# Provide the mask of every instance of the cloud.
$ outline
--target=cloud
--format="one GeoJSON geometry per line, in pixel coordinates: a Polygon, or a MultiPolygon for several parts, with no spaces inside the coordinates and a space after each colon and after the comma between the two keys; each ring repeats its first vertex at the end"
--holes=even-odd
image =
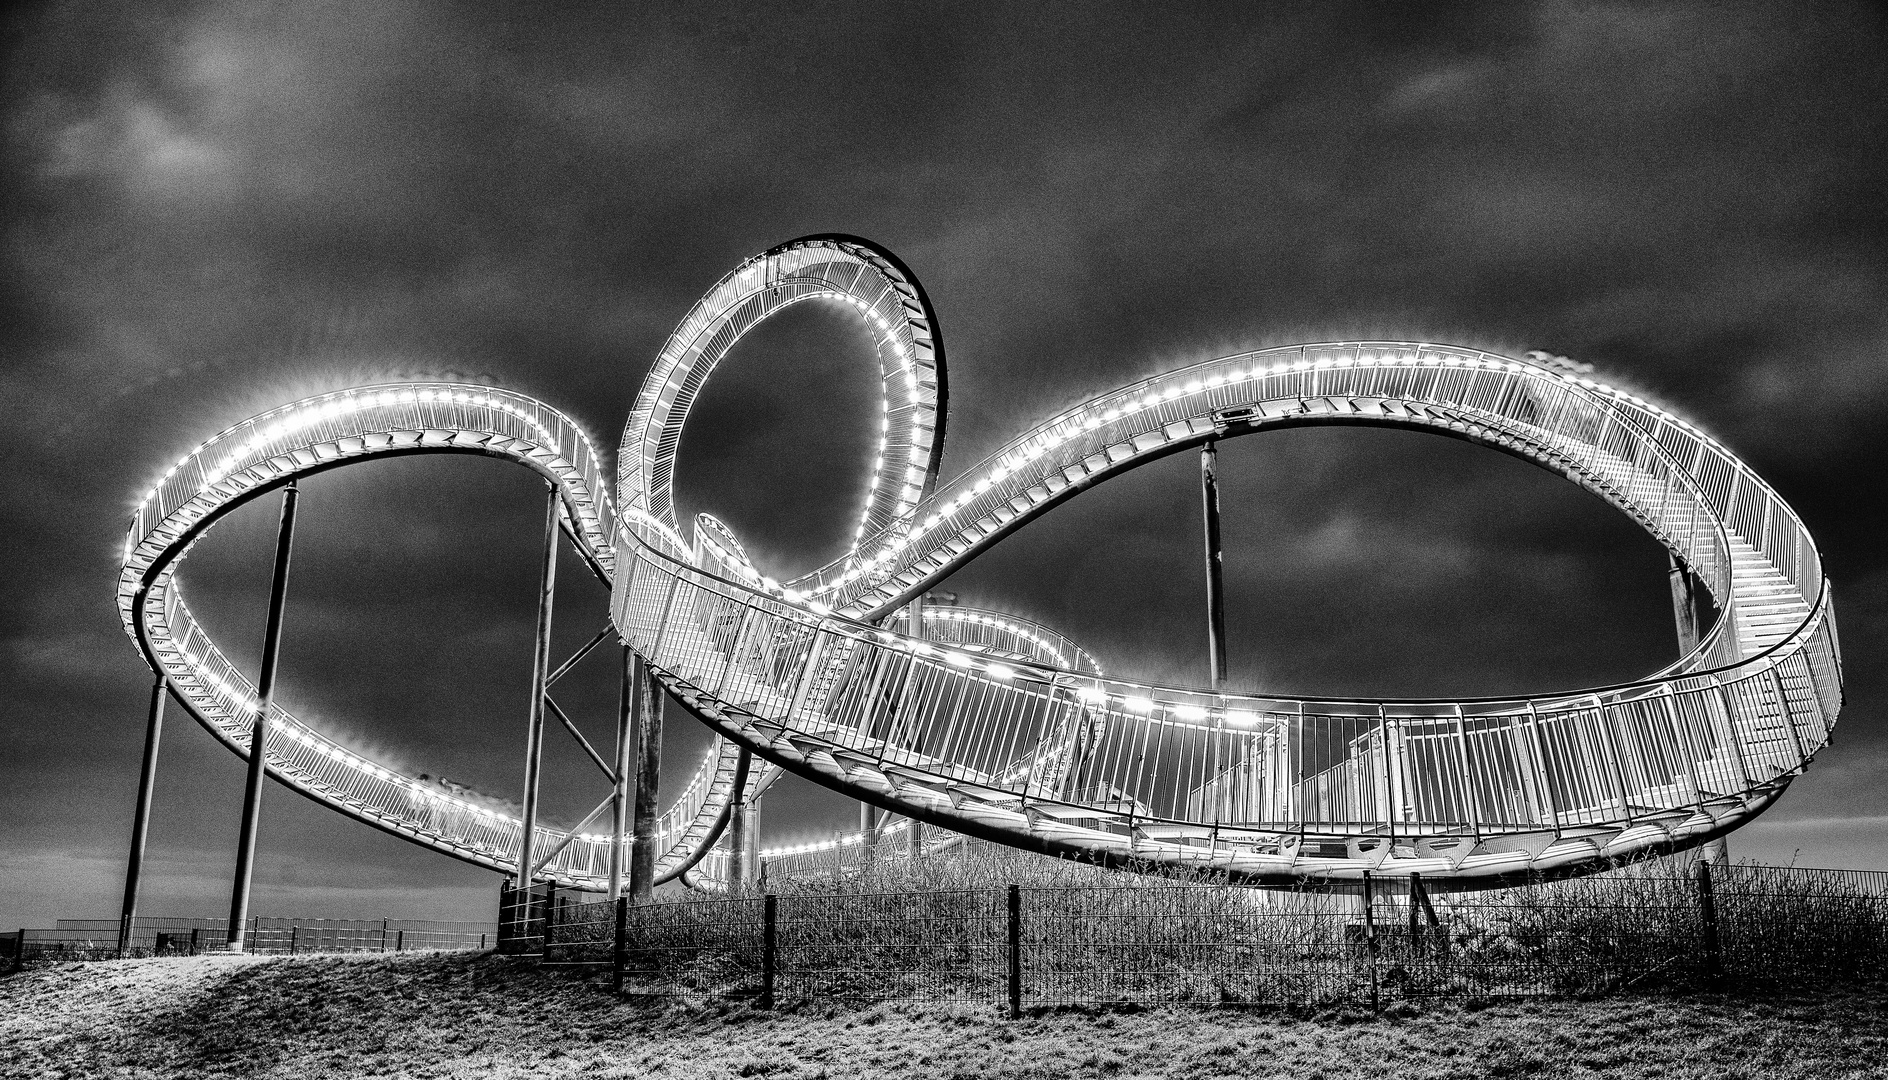
{"type": "MultiPolygon", "coordinates": [[[[1888,634],[1881,451],[1888,238],[1880,207],[1888,94],[1878,19],[1863,5],[1703,10],[1598,4],[1428,9],[941,11],[910,21],[865,5],[728,12],[562,8],[523,19],[433,3],[52,7],[24,18],[7,54],[4,237],[8,347],[0,381],[10,420],[0,506],[12,566],[0,610],[0,673],[16,691],[1,736],[0,811],[21,851],[123,827],[147,678],[118,628],[111,590],[126,512],[165,464],[221,427],[296,396],[406,373],[458,372],[537,395],[571,411],[607,447],[660,340],[707,286],[749,254],[799,234],[837,229],[874,237],[910,263],[939,308],[951,372],[947,475],[1065,404],[1191,360],[1262,344],[1345,336],[1409,337],[1571,354],[1697,418],[1777,483],[1804,515],[1836,574],[1850,685],[1839,740],[1751,836],[1788,838],[1791,807],[1872,817],[1885,803],[1845,762],[1873,764],[1887,692],[1875,663],[1888,634]],[[61,783],[87,798],[51,808],[61,783]]],[[[1644,674],[1672,649],[1658,552],[1615,513],[1502,457],[1415,436],[1333,432],[1247,439],[1225,448],[1236,669],[1250,685],[1394,694],[1555,689],[1644,674]]],[[[468,464],[406,462],[334,474],[311,486],[285,692],[347,737],[503,792],[515,790],[521,632],[529,627],[537,502],[528,477],[468,464]]],[[[680,461],[686,502],[731,519],[774,566],[805,566],[851,531],[874,378],[841,328],[811,316],[758,330],[705,394],[680,461]]],[[[1200,677],[1194,466],[1177,458],[1081,497],[1007,542],[947,587],[1052,622],[1132,674],[1184,682],[1200,677]]],[[[271,515],[259,505],[218,526],[183,573],[232,655],[254,660],[271,515]]],[[[181,722],[179,770],[222,798],[241,771],[181,722]]],[[[612,693],[601,676],[582,693],[584,722],[608,729],[612,693]]],[[[580,641],[595,615],[573,581],[563,627],[580,641]]],[[[188,818],[198,851],[228,846],[208,808],[188,818]]],[[[309,823],[337,851],[359,826],[309,823]]],[[[307,862],[312,881],[346,853],[307,862]]]]}

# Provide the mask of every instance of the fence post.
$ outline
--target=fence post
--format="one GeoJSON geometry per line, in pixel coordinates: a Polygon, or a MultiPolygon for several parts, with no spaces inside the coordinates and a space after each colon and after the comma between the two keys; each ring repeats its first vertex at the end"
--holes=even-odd
{"type": "Polygon", "coordinates": [[[1011,882],[1008,886],[1007,895],[1008,980],[1008,998],[1010,1019],[1020,1019],[1021,1001],[1021,901],[1019,885],[1011,882]]]}
{"type": "Polygon", "coordinates": [[[1378,968],[1378,946],[1375,929],[1371,871],[1365,870],[1363,874],[1362,894],[1364,907],[1366,950],[1369,967],[1370,995],[1373,1012],[1380,1010],[1380,994],[1378,968]]]}
{"type": "Polygon", "coordinates": [[[196,956],[199,952],[199,936],[201,931],[200,927],[191,929],[190,946],[190,956],[196,956]]]}
{"type": "Polygon", "coordinates": [[[386,941],[388,929],[388,920],[383,919],[383,924],[380,930],[379,951],[383,953],[385,952],[386,941]]]}
{"type": "Polygon", "coordinates": [[[404,929],[400,929],[396,931],[396,953],[404,950],[404,929]]]}
{"type": "Polygon", "coordinates": [[[762,987],[760,1005],[762,1009],[771,1010],[774,1006],[777,959],[777,898],[775,894],[769,893],[764,896],[762,958],[762,987]]]}
{"type": "Polygon", "coordinates": [[[1718,922],[1710,862],[1701,859],[1695,866],[1695,873],[1700,911],[1704,968],[1708,984],[1715,988],[1721,983],[1723,975],[1718,922]]]}
{"type": "Polygon", "coordinates": [[[546,887],[543,903],[543,912],[541,922],[540,947],[539,954],[547,959],[554,923],[554,912],[556,901],[556,885],[550,882],[546,887]]]}
{"type": "Polygon", "coordinates": [[[23,969],[25,960],[26,946],[26,937],[27,929],[23,927],[19,929],[15,945],[13,970],[16,974],[23,969]]]}
{"type": "Polygon", "coordinates": [[[1424,945],[1419,926],[1419,898],[1424,890],[1420,872],[1413,872],[1409,877],[1408,927],[1410,947],[1412,956],[1421,956],[1424,952],[1424,945]]]}
{"type": "Polygon", "coordinates": [[[612,979],[613,993],[620,996],[623,990],[623,976],[626,963],[627,933],[627,923],[629,895],[620,891],[614,905],[614,927],[612,961],[613,974],[612,979]]]}
{"type": "Polygon", "coordinates": [[[291,925],[291,934],[288,951],[290,955],[295,955],[297,951],[298,927],[291,925]]]}

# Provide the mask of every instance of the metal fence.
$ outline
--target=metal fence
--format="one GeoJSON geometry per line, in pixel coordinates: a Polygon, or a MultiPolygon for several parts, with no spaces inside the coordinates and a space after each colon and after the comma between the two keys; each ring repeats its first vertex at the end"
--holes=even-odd
{"type": "MultiPolygon", "coordinates": [[[[489,923],[386,919],[354,920],[319,918],[254,917],[245,936],[245,952],[264,954],[363,952],[396,952],[416,950],[478,950],[492,947],[498,940],[497,927],[489,923]]],[[[127,950],[119,951],[119,921],[104,919],[64,919],[51,928],[24,928],[0,935],[0,956],[17,963],[33,960],[85,960],[131,956],[194,955],[226,948],[228,923],[223,919],[156,916],[135,918],[127,950]]]]}
{"type": "Polygon", "coordinates": [[[760,1004],[919,999],[995,1003],[1015,1014],[1032,1007],[1116,1003],[1323,1005],[1431,997],[1485,998],[1685,989],[1756,989],[1877,978],[1888,959],[1888,875],[1748,866],[1597,877],[1484,892],[1451,892],[1401,880],[1317,891],[1263,891],[1222,885],[1150,884],[772,895],[643,904],[564,901],[541,923],[544,962],[613,968],[618,991],[633,995],[750,999],[760,1004]]]}

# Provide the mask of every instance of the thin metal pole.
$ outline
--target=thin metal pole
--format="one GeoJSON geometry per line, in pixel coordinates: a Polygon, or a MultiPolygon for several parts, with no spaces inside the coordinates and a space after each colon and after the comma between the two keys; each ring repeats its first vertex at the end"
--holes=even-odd
{"type": "Polygon", "coordinates": [[[615,785],[613,791],[611,845],[609,856],[609,874],[608,901],[615,902],[621,897],[624,877],[624,846],[629,820],[629,789],[634,708],[634,654],[626,644],[622,651],[622,665],[615,761],[615,785]]]}
{"type": "Polygon", "coordinates": [[[118,946],[118,955],[123,956],[130,947],[139,893],[164,715],[168,692],[168,681],[161,673],[154,678],[147,720],[147,726],[122,905],[118,946]]]}
{"type": "Polygon", "coordinates": [[[544,551],[537,619],[528,725],[519,870],[521,886],[528,889],[531,885],[534,863],[545,710],[545,687],[550,665],[550,642],[558,544],[558,494],[555,486],[547,484],[548,493],[544,551]]]}
{"type": "Polygon", "coordinates": [[[650,899],[654,884],[656,855],[655,848],[659,810],[657,801],[663,736],[663,717],[654,682],[644,657],[632,651],[631,688],[637,727],[634,801],[629,886],[631,901],[641,903],[650,899]]]}
{"type": "Polygon", "coordinates": [[[232,952],[242,952],[249,905],[267,747],[268,717],[274,694],[298,492],[296,482],[290,481],[284,490],[261,667],[258,680],[257,707],[251,733],[241,827],[229,917],[227,949],[232,952]]]}
{"type": "Polygon", "coordinates": [[[1223,556],[1221,539],[1216,442],[1208,440],[1201,449],[1201,474],[1203,506],[1207,597],[1209,664],[1209,686],[1218,690],[1225,684],[1228,674],[1223,586],[1223,556]]]}

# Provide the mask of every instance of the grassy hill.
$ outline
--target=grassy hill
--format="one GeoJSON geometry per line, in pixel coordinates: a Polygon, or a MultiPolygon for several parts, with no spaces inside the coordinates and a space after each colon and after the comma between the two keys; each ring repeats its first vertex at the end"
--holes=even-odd
{"type": "Polygon", "coordinates": [[[603,982],[486,954],[406,954],[396,956],[168,959],[56,964],[0,977],[0,1077],[854,1077],[1127,1077],[1462,1078],[1486,1077],[1831,1078],[1888,1076],[1888,993],[1852,991],[1774,999],[1618,997],[1592,1001],[1536,1001],[1369,1012],[1273,1013],[1222,1010],[1066,1011],[1007,1022],[991,1006],[913,1004],[759,1012],[731,1003],[624,1003],[612,998],[603,982]]]}

